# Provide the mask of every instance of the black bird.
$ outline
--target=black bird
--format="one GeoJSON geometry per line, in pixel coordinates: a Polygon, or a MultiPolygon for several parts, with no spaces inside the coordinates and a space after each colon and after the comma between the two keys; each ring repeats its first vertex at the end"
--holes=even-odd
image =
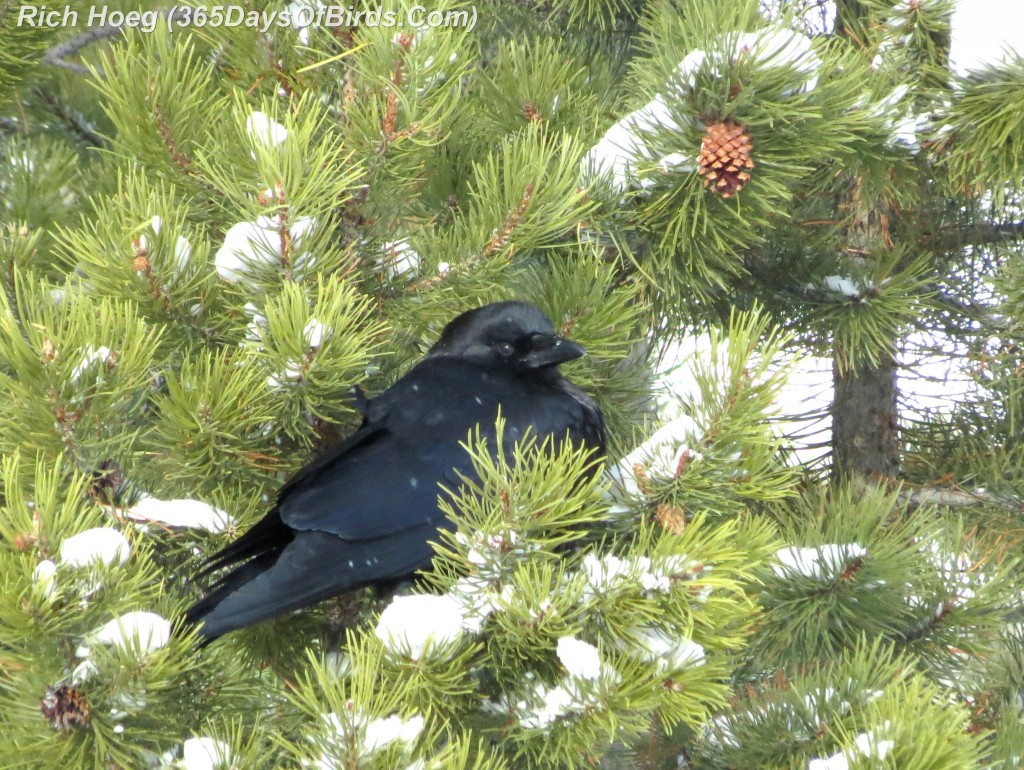
{"type": "Polygon", "coordinates": [[[455,490],[462,476],[476,479],[468,453],[461,445],[476,424],[493,447],[499,406],[505,422],[506,456],[511,457],[512,444],[529,430],[539,439],[567,437],[604,455],[604,420],[592,399],[558,372],[558,365],[585,355],[581,345],[557,335],[549,319],[531,303],[512,301],[487,305],[464,313],[452,320],[424,359],[380,396],[367,400],[357,391],[363,423],[353,435],[297,472],[280,490],[275,507],[243,536],[209,559],[201,575],[229,565],[239,565],[215,582],[210,593],[187,611],[188,621],[200,624],[205,641],[362,586],[392,583],[429,566],[438,529],[453,527],[437,506],[442,486],[455,490]]]}

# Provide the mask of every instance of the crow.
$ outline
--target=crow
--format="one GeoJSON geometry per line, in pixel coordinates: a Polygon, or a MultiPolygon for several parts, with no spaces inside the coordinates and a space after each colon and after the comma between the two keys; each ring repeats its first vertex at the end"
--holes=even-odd
{"type": "Polygon", "coordinates": [[[454,528],[437,504],[441,492],[458,488],[463,478],[477,480],[468,452],[461,444],[476,425],[494,450],[499,409],[505,423],[505,457],[511,457],[514,442],[529,432],[541,442],[550,437],[590,448],[603,457],[605,446],[603,417],[593,400],[559,373],[558,365],[585,355],[581,345],[557,335],[550,320],[538,308],[525,302],[506,300],[462,313],[449,323],[423,360],[379,396],[369,400],[356,391],[362,424],[356,432],[297,472],[280,488],[275,507],[249,531],[208,560],[199,577],[234,564],[235,568],[214,582],[210,592],[185,613],[206,643],[231,632],[366,585],[386,585],[409,577],[430,565],[434,553],[430,542],[441,528],[454,528]]]}

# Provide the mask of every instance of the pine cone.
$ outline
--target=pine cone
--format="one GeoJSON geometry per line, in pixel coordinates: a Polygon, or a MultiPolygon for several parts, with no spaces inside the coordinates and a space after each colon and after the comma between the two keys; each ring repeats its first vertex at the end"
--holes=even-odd
{"type": "Polygon", "coordinates": [[[704,177],[704,185],[725,198],[730,198],[740,191],[751,178],[749,172],[755,165],[750,155],[752,145],[750,137],[743,126],[730,120],[721,123],[707,124],[699,159],[699,174],[704,177]]]}
{"type": "Polygon", "coordinates": [[[78,689],[65,685],[57,687],[48,687],[40,703],[40,710],[43,717],[54,729],[66,731],[79,727],[87,726],[89,722],[91,709],[83,694],[78,689]]]}

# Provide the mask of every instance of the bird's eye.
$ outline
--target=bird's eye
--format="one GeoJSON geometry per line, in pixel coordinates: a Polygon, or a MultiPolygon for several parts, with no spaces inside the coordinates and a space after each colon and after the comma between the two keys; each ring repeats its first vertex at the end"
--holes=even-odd
{"type": "Polygon", "coordinates": [[[512,355],[515,349],[511,343],[507,342],[499,342],[494,345],[495,350],[503,357],[508,357],[512,355]]]}

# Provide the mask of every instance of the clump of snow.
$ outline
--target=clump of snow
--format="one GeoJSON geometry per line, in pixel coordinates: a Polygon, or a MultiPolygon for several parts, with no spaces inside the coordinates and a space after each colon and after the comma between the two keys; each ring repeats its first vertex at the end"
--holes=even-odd
{"type": "Polygon", "coordinates": [[[43,560],[37,564],[33,571],[32,576],[33,582],[40,586],[44,597],[48,599],[52,596],[56,589],[56,573],[57,565],[51,560],[43,560]]]}
{"type": "Polygon", "coordinates": [[[785,547],[776,552],[777,564],[773,564],[773,571],[778,576],[784,578],[797,574],[820,580],[827,580],[845,571],[853,561],[867,555],[867,549],[856,543],[847,544],[827,544],[811,547],[785,547]]]}
{"type": "Polygon", "coordinates": [[[743,58],[750,58],[757,68],[764,70],[780,68],[794,69],[802,78],[799,84],[785,92],[786,96],[811,91],[817,86],[817,75],[822,63],[813,48],[811,39],[806,35],[778,25],[770,25],[754,32],[726,32],[718,36],[709,50],[696,49],[688,54],[680,63],[677,69],[678,81],[685,90],[693,90],[696,86],[697,72],[704,71],[714,78],[721,78],[731,64],[743,58]]]}
{"type": "Polygon", "coordinates": [[[919,152],[921,147],[919,135],[927,130],[931,122],[931,117],[927,114],[914,113],[913,100],[904,99],[910,91],[910,84],[899,84],[888,95],[877,101],[869,101],[867,96],[861,97],[855,105],[866,110],[869,116],[881,120],[889,126],[889,134],[886,140],[887,145],[895,147],[900,146],[908,149],[913,154],[919,152]]]}
{"type": "Polygon", "coordinates": [[[319,320],[314,317],[310,319],[304,327],[303,334],[307,346],[311,349],[315,349],[320,347],[324,338],[330,334],[330,329],[319,320]]]}
{"type": "MultiPolygon", "coordinates": [[[[187,239],[180,235],[176,239],[173,255],[173,271],[176,275],[185,272],[191,257],[191,246],[187,239]]],[[[149,225],[154,235],[158,235],[162,229],[163,221],[159,215],[154,215],[151,219],[149,225]]],[[[149,239],[146,233],[141,233],[138,239],[138,250],[145,253],[150,251],[149,239]]]]}
{"type": "Polygon", "coordinates": [[[344,677],[351,673],[353,668],[351,656],[347,653],[343,653],[338,651],[330,651],[324,656],[325,670],[337,677],[344,677]]]}
{"type": "MultiPolygon", "coordinates": [[[[681,130],[662,94],[657,94],[652,100],[642,107],[630,113],[611,126],[599,142],[591,148],[581,161],[581,175],[586,180],[605,178],[614,190],[620,193],[624,192],[631,182],[638,181],[643,188],[653,184],[653,180],[638,178],[637,165],[653,158],[644,137],[659,130],[676,131],[681,130]]],[[[658,166],[662,173],[691,171],[696,169],[696,159],[675,151],[659,160],[658,166]]]]}
{"type": "Polygon", "coordinates": [[[636,629],[638,646],[629,646],[623,645],[623,649],[647,661],[656,663],[661,671],[668,672],[677,671],[687,668],[703,665],[705,661],[705,649],[691,639],[672,636],[664,629],[652,626],[642,626],[636,629]]]}
{"type": "Polygon", "coordinates": [[[284,370],[268,376],[266,381],[269,388],[274,389],[279,389],[301,381],[303,377],[304,369],[304,365],[300,362],[292,359],[286,361],[284,370]]]}
{"type": "MultiPolygon", "coordinates": [[[[826,758],[812,759],[808,766],[808,770],[849,770],[851,762],[856,760],[858,754],[868,757],[879,762],[884,761],[889,752],[894,748],[895,744],[893,740],[880,740],[873,733],[860,733],[855,737],[853,746],[826,758]]],[[[886,722],[882,729],[887,729],[890,723],[886,722]]]]}
{"type": "Polygon", "coordinates": [[[201,501],[188,499],[163,500],[147,496],[141,499],[133,506],[127,510],[127,515],[134,520],[159,523],[168,526],[198,529],[213,533],[221,533],[235,526],[235,521],[230,515],[201,501]]]}
{"type": "Polygon", "coordinates": [[[275,121],[262,111],[253,111],[246,120],[246,129],[254,143],[258,143],[268,147],[278,145],[285,141],[288,135],[287,129],[281,124],[275,121]]]}
{"type": "Polygon", "coordinates": [[[92,345],[88,345],[79,364],[76,366],[71,375],[72,382],[78,382],[85,373],[96,364],[101,363],[109,365],[111,362],[111,350],[106,346],[101,346],[97,348],[92,345]]]}
{"type": "Polygon", "coordinates": [[[893,145],[901,145],[905,147],[913,154],[919,153],[921,146],[919,135],[926,131],[930,123],[930,117],[925,114],[914,114],[902,116],[893,126],[888,142],[893,145]]]}
{"type": "MultiPolygon", "coordinates": [[[[587,585],[584,589],[584,598],[591,599],[622,588],[639,587],[649,593],[665,592],[671,589],[673,579],[693,577],[697,567],[688,557],[682,555],[652,560],[644,556],[623,559],[613,554],[604,554],[600,556],[592,552],[583,558],[582,569],[586,576],[587,585]]],[[[700,570],[709,569],[701,565],[700,570]]]]}
{"type": "Polygon", "coordinates": [[[557,656],[571,676],[591,680],[597,680],[601,673],[602,667],[599,652],[595,646],[571,636],[563,636],[558,639],[556,647],[557,656]]]}
{"type": "MultiPolygon", "coordinates": [[[[672,152],[656,160],[648,145],[648,137],[658,131],[680,132],[680,125],[663,95],[659,93],[647,104],[624,117],[610,127],[601,139],[590,149],[581,161],[581,177],[586,181],[600,178],[606,180],[611,188],[621,195],[634,183],[645,189],[655,185],[655,179],[649,176],[641,177],[636,168],[644,161],[655,161],[654,168],[663,174],[689,172],[697,169],[697,148],[688,153],[672,152]]],[[[683,95],[696,87],[697,73],[703,71],[716,78],[722,77],[730,63],[744,57],[751,58],[759,69],[787,68],[794,70],[801,78],[785,95],[809,92],[817,86],[817,73],[823,63],[814,51],[810,37],[776,24],[751,33],[727,32],[719,36],[709,50],[698,49],[690,52],[679,64],[675,75],[664,87],[682,91],[683,95]]]]}
{"type": "Polygon", "coordinates": [[[577,707],[576,698],[563,686],[557,686],[549,688],[539,684],[536,689],[535,698],[540,703],[534,704],[529,704],[524,700],[517,703],[517,709],[520,713],[519,720],[523,727],[529,729],[545,729],[558,719],[568,714],[577,707]]]}
{"type": "Polygon", "coordinates": [[[649,439],[633,450],[606,472],[613,483],[612,496],[619,499],[642,496],[643,492],[641,488],[644,475],[667,479],[675,478],[679,472],[687,463],[703,461],[703,455],[691,447],[699,442],[700,431],[691,417],[684,415],[671,421],[655,432],[649,439]]]}
{"type": "Polygon", "coordinates": [[[355,708],[353,703],[349,700],[347,713],[344,719],[335,713],[325,714],[323,718],[331,734],[326,741],[331,748],[325,751],[313,766],[322,770],[341,770],[350,766],[354,758],[363,759],[397,742],[408,745],[414,742],[422,732],[425,725],[425,719],[417,714],[403,720],[396,715],[386,717],[369,719],[355,708]],[[355,745],[356,757],[350,757],[350,750],[355,745]]]}
{"type": "MultiPolygon", "coordinates": [[[[947,587],[955,593],[955,603],[960,606],[975,596],[973,585],[975,580],[984,580],[984,575],[976,574],[972,560],[967,554],[956,554],[944,549],[933,540],[929,540],[925,548],[930,562],[945,582],[947,587]]],[[[936,611],[937,616],[943,611],[944,607],[940,604],[936,611]]],[[[911,600],[917,597],[907,597],[911,600]]]]}
{"type": "Polygon", "coordinates": [[[678,152],[674,152],[661,158],[658,162],[659,170],[664,174],[676,171],[687,171],[694,170],[696,165],[693,159],[678,152]]]}
{"type": "Polygon", "coordinates": [[[319,26],[316,22],[319,11],[327,7],[319,0],[314,3],[309,0],[297,0],[288,4],[285,9],[288,14],[289,22],[293,29],[297,30],[300,43],[304,46],[309,46],[311,28],[319,26]]]}
{"type": "Polygon", "coordinates": [[[415,274],[420,268],[421,258],[417,251],[412,247],[407,237],[398,240],[385,242],[382,246],[380,261],[387,274],[393,279],[415,274]]]}
{"type": "Polygon", "coordinates": [[[457,642],[463,633],[465,619],[461,604],[450,596],[421,595],[397,596],[381,614],[375,631],[376,635],[390,651],[419,661],[427,651],[438,652],[457,642]]]}
{"type": "Polygon", "coordinates": [[[515,530],[506,530],[493,533],[481,531],[476,532],[470,537],[461,532],[456,534],[456,540],[467,548],[467,559],[476,569],[477,575],[489,579],[498,579],[503,573],[503,568],[512,559],[519,558],[527,552],[537,548],[536,544],[524,542],[515,530]]]}
{"type": "Polygon", "coordinates": [[[849,770],[849,761],[844,753],[840,752],[826,758],[811,759],[808,765],[808,770],[849,770]]]}
{"type": "Polygon", "coordinates": [[[95,631],[92,636],[97,642],[111,644],[124,650],[131,650],[137,648],[143,653],[152,652],[164,647],[170,639],[171,623],[158,614],[146,611],[132,611],[111,620],[95,631]]]}
{"type": "Polygon", "coordinates": [[[470,633],[479,633],[484,623],[503,603],[507,604],[511,597],[513,589],[512,585],[507,585],[499,592],[491,581],[476,575],[470,575],[459,579],[445,595],[457,603],[461,611],[463,628],[470,633]]]}
{"type": "MultiPolygon", "coordinates": [[[[218,275],[229,283],[251,282],[254,273],[269,266],[280,265],[284,257],[282,231],[282,225],[276,218],[260,215],[256,220],[236,223],[226,232],[224,243],[215,254],[215,265],[218,275]]],[[[316,227],[315,219],[311,217],[296,217],[288,222],[286,239],[290,242],[291,264],[299,269],[312,266],[314,259],[307,253],[301,251],[303,243],[316,227]]]]}
{"type": "Polygon", "coordinates": [[[600,594],[610,589],[620,582],[638,579],[632,563],[613,554],[606,554],[600,557],[593,553],[588,553],[583,560],[583,569],[586,574],[588,586],[591,594],[600,594]]]}
{"type": "Polygon", "coordinates": [[[130,555],[130,545],[126,538],[117,530],[109,527],[90,528],[61,542],[60,555],[62,563],[72,567],[85,567],[97,562],[109,565],[126,563],[130,555]]]}
{"type": "Polygon", "coordinates": [[[403,720],[396,715],[374,719],[367,723],[364,732],[364,748],[367,753],[372,753],[384,748],[397,740],[409,744],[416,739],[422,731],[424,726],[424,717],[416,715],[407,720],[403,720]]]}
{"type": "Polygon", "coordinates": [[[253,302],[246,302],[243,308],[251,320],[247,326],[246,335],[246,339],[253,342],[262,342],[263,333],[268,323],[268,319],[253,302]]]}
{"type": "Polygon", "coordinates": [[[205,736],[189,738],[183,745],[183,755],[180,766],[184,770],[213,770],[220,766],[229,766],[232,760],[230,748],[227,743],[205,736]]]}

